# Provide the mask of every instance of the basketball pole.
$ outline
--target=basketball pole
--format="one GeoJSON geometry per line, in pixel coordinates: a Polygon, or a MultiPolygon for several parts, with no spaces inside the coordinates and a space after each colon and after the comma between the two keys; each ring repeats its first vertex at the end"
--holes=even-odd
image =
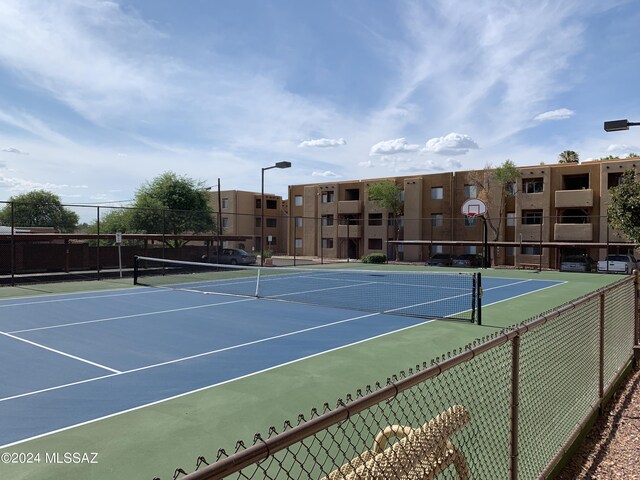
{"type": "Polygon", "coordinates": [[[488,248],[488,234],[487,223],[486,219],[484,215],[480,215],[483,225],[483,246],[484,254],[483,265],[485,269],[490,267],[490,252],[488,248]]]}

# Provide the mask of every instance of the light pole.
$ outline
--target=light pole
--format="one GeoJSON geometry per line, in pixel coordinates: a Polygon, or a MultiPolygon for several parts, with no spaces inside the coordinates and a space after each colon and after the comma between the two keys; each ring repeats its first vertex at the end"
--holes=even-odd
{"type": "Polygon", "coordinates": [[[261,177],[261,241],[260,250],[261,254],[261,258],[260,263],[262,267],[264,264],[264,245],[265,241],[264,234],[265,221],[264,216],[265,203],[264,192],[264,172],[271,169],[276,168],[283,169],[291,167],[291,162],[287,161],[282,161],[276,163],[272,166],[262,168],[261,177]]]}
{"type": "Polygon", "coordinates": [[[604,122],[604,131],[609,132],[627,130],[629,129],[629,126],[640,126],[640,122],[630,122],[626,119],[621,120],[607,121],[604,122]]]}

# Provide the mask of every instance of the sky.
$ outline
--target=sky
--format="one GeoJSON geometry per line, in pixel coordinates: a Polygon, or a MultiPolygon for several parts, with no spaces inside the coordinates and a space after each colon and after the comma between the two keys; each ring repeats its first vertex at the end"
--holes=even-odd
{"type": "Polygon", "coordinates": [[[493,1],[489,0],[214,0],[1,0],[0,5],[0,201],[39,188],[56,193],[64,203],[115,205],[132,200],[138,187],[169,170],[216,188],[218,177],[223,189],[261,191],[261,169],[280,161],[291,161],[291,169],[265,171],[265,192],[286,196],[288,185],[478,169],[510,159],[518,166],[555,163],[561,151],[575,150],[583,160],[640,153],[640,126],[616,133],[604,133],[604,120],[640,121],[640,53],[638,35],[640,0],[493,1]]]}

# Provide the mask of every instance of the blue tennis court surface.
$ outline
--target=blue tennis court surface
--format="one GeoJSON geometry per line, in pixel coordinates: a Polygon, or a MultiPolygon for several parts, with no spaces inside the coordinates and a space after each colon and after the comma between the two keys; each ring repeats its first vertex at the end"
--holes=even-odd
{"type": "MultiPolygon", "coordinates": [[[[139,288],[123,290],[0,300],[0,424],[0,448],[230,381],[288,363],[432,321],[428,319],[389,313],[366,312],[343,308],[223,295],[205,295],[191,291],[139,288]]],[[[490,304],[557,285],[563,282],[486,277],[483,281],[483,305],[490,304]]],[[[453,291],[444,296],[439,292],[440,301],[427,295],[422,299],[400,298],[407,308],[417,304],[442,302],[454,310],[437,313],[443,316],[456,314],[455,303],[448,300],[461,293],[453,291]]],[[[324,287],[314,279],[315,289],[301,283],[298,294],[313,299],[314,291],[324,287]]],[[[354,296],[358,296],[357,290],[342,286],[354,296]]]]}

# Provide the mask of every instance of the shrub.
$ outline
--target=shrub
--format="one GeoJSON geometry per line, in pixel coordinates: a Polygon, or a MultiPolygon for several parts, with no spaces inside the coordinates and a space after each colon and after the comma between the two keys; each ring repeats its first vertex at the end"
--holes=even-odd
{"type": "Polygon", "coordinates": [[[386,263],[387,259],[386,255],[382,253],[371,253],[373,254],[366,255],[361,258],[362,263],[364,263],[381,264],[386,263]]]}

